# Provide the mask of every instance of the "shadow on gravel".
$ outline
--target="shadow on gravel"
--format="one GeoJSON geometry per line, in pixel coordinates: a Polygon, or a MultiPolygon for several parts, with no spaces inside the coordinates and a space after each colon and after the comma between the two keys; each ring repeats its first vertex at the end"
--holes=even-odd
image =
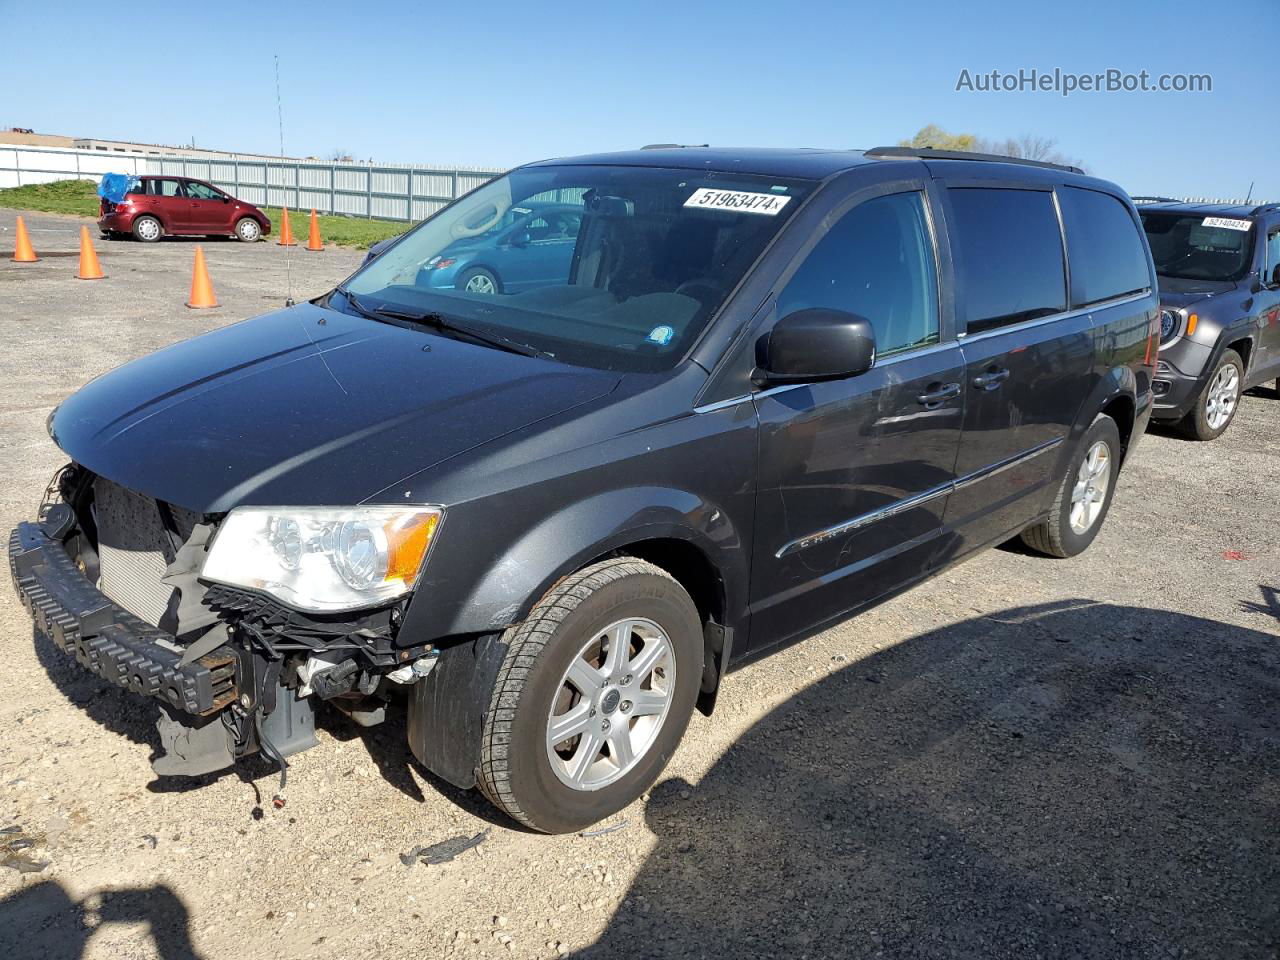
{"type": "Polygon", "coordinates": [[[78,664],[73,656],[58,649],[54,642],[33,627],[32,640],[38,660],[59,692],[98,723],[115,733],[125,736],[133,742],[150,746],[156,752],[160,746],[159,735],[155,725],[159,707],[146,699],[100,679],[78,664]]]}
{"type": "Polygon", "coordinates": [[[659,841],[601,940],[579,957],[871,957],[1058,958],[1275,957],[1280,934],[1280,637],[1181,614],[1078,600],[1006,610],[927,633],[824,677],[761,720],[723,756],[696,788],[672,779],[653,789],[645,817],[659,841]]]}
{"type": "Polygon", "coordinates": [[[199,960],[189,934],[189,915],[186,906],[173,890],[163,885],[141,888],[104,890],[75,902],[63,887],[51,881],[22,888],[0,902],[0,956],[12,958],[39,958],[43,960],[77,960],[86,954],[89,940],[101,926],[109,924],[145,924],[155,947],[155,955],[164,960],[199,960]]]}

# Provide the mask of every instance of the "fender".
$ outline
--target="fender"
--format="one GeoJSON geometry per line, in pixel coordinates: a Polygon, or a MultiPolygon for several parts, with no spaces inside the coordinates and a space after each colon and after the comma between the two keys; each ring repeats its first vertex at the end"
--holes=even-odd
{"type": "Polygon", "coordinates": [[[568,505],[544,518],[485,564],[485,571],[475,584],[443,606],[431,602],[431,584],[420,584],[420,594],[409,607],[401,635],[411,637],[414,645],[447,636],[496,632],[522,620],[536,602],[562,578],[605,554],[647,541],[671,539],[687,542],[697,549],[719,575],[726,628],[737,626],[746,607],[745,586],[748,581],[746,540],[735,523],[731,511],[690,491],[652,486],[639,486],[600,493],[568,505]]]}
{"type": "Polygon", "coordinates": [[[1067,468],[1083,436],[1100,412],[1117,397],[1125,397],[1135,405],[1135,431],[1137,415],[1143,412],[1139,402],[1136,376],[1130,367],[1119,364],[1106,371],[1080,406],[1075,419],[1066,437],[1059,455],[1056,475],[1061,476],[1067,468]]]}

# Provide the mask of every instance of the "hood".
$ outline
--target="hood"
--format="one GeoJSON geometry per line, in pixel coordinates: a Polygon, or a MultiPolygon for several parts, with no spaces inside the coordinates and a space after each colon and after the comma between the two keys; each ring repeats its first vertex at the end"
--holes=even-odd
{"type": "Polygon", "coordinates": [[[1158,280],[1159,290],[1159,299],[1162,306],[1177,309],[1188,307],[1201,301],[1236,290],[1236,284],[1229,281],[1192,280],[1160,276],[1158,280]]]}
{"type": "Polygon", "coordinates": [[[220,512],[242,504],[353,505],[411,475],[474,447],[611,392],[619,382],[617,375],[499,351],[416,329],[408,329],[305,304],[213,332],[146,356],[101,376],[64,401],[50,419],[50,435],[73,460],[129,488],[194,511],[220,512]]]}

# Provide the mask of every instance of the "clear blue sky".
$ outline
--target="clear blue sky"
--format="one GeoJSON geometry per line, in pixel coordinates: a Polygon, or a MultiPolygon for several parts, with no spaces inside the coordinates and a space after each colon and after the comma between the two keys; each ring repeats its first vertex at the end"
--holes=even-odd
{"type": "Polygon", "coordinates": [[[278,151],[273,54],[280,54],[286,153],[322,156],[341,146],[363,159],[508,166],[544,157],[665,142],[747,145],[868,147],[908,137],[927,122],[992,138],[1030,134],[1054,137],[1062,151],[1135,193],[1242,196],[1255,179],[1254,196],[1280,200],[1280,128],[1275,67],[1262,52],[1280,42],[1280,0],[1024,3],[947,0],[868,4],[865,14],[853,2],[598,2],[371,3],[58,4],[0,0],[0,20],[6,27],[0,122],[54,133],[200,145],[260,152],[278,151]],[[1106,70],[1212,74],[1212,93],[967,93],[954,90],[961,70],[1010,72],[1032,67],[1084,73],[1106,70]]]}

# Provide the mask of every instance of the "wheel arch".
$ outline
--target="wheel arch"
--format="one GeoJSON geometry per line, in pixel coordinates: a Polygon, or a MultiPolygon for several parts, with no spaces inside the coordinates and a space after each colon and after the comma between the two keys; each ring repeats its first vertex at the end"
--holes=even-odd
{"type": "Polygon", "coordinates": [[[1099,414],[1106,414],[1116,421],[1121,438],[1122,450],[1121,463],[1130,447],[1138,413],[1137,394],[1137,379],[1133,369],[1120,365],[1106,371],[1079,409],[1075,420],[1068,434],[1060,456],[1059,473],[1065,469],[1078,444],[1099,414]]]}

